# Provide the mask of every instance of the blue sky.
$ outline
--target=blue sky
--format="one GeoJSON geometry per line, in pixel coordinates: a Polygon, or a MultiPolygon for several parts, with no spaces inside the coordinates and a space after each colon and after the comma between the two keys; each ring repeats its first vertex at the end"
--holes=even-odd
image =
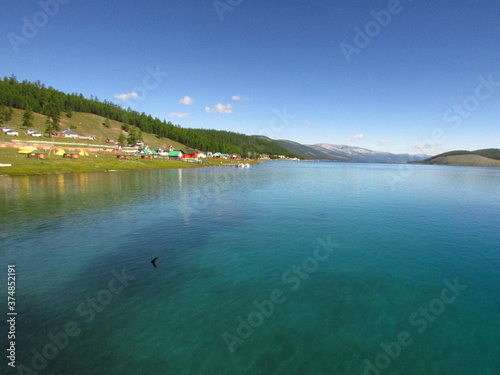
{"type": "Polygon", "coordinates": [[[57,0],[21,1],[7,0],[1,3],[0,75],[15,74],[19,79],[38,80],[59,90],[95,96],[184,126],[230,130],[248,134],[263,134],[275,139],[287,139],[307,144],[324,143],[343,144],[393,152],[434,153],[456,149],[500,148],[500,3],[494,0],[476,1],[337,1],[317,0],[296,2],[281,0],[134,1],[126,0],[93,1],[57,0]]]}

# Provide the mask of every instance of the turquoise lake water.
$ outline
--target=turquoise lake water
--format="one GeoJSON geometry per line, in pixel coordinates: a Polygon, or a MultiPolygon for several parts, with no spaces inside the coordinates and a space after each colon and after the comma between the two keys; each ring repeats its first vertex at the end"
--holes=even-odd
{"type": "MultiPolygon", "coordinates": [[[[313,162],[269,162],[246,169],[222,168],[56,175],[12,178],[0,177],[0,255],[4,324],[7,308],[7,264],[16,265],[16,370],[8,367],[4,354],[1,374],[29,373],[74,375],[183,374],[308,374],[500,375],[500,169],[414,165],[410,166],[313,162]],[[149,262],[159,256],[156,270],[149,262]]],[[[2,329],[2,350],[7,353],[6,329],[2,329]]]]}

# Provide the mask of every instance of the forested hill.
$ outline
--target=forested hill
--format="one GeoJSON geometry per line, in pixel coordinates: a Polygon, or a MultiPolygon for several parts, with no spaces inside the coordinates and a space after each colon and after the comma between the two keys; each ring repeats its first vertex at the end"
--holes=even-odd
{"type": "Polygon", "coordinates": [[[45,115],[49,118],[52,125],[52,130],[58,130],[59,120],[63,112],[69,117],[74,112],[86,112],[109,118],[123,123],[125,128],[135,126],[143,132],[155,134],[159,137],[166,137],[191,147],[206,151],[219,151],[225,153],[235,153],[245,156],[253,154],[283,155],[296,158],[296,155],[270,140],[227,131],[182,128],[178,125],[129,109],[125,109],[120,106],[105,100],[100,102],[96,97],[86,98],[81,94],[67,94],[38,82],[18,81],[15,76],[0,79],[0,106],[6,106],[25,110],[29,108],[35,112],[45,115]]]}
{"type": "Polygon", "coordinates": [[[500,149],[481,149],[483,150],[470,151],[460,150],[443,153],[417,163],[430,164],[453,165],[485,166],[500,166],[500,149]]]}
{"type": "Polygon", "coordinates": [[[484,149],[480,150],[470,151],[462,150],[452,151],[440,154],[432,157],[426,160],[423,161],[425,162],[429,162],[441,157],[453,156],[460,155],[477,155],[491,159],[498,160],[500,160],[500,149],[484,149]]]}

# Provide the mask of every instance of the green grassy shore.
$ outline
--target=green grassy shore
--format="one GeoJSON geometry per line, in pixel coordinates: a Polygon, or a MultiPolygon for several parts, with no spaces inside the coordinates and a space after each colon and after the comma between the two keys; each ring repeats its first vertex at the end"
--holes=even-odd
{"type": "MultiPolygon", "coordinates": [[[[75,132],[95,136],[96,140],[80,139],[51,138],[46,136],[38,138],[29,136],[21,125],[23,111],[14,108],[11,121],[1,125],[10,127],[19,132],[19,137],[9,136],[0,131],[0,146],[6,146],[0,148],[0,164],[10,164],[11,166],[0,166],[0,176],[41,175],[43,174],[93,172],[123,170],[157,169],[170,169],[233,165],[238,164],[237,160],[207,158],[200,163],[171,160],[165,158],[143,159],[139,156],[135,155],[129,160],[117,158],[116,153],[103,151],[113,149],[114,144],[105,142],[106,138],[117,140],[120,134],[127,136],[126,132],[122,130],[122,123],[110,119],[109,126],[104,126],[105,118],[87,113],[73,113],[71,119],[63,116],[60,126],[62,130],[72,127],[75,132]],[[17,154],[18,147],[27,145],[43,149],[53,148],[53,152],[47,156],[46,160],[28,158],[26,154],[17,154]],[[60,148],[67,150],[78,150],[85,149],[90,156],[82,156],[77,159],[64,158],[53,153],[60,148]]],[[[172,146],[176,148],[190,148],[169,138],[158,137],[153,134],[143,133],[142,140],[151,148],[172,146]]],[[[32,128],[44,134],[46,116],[35,113],[32,128]]],[[[257,163],[254,161],[244,161],[249,164],[257,163]]]]}
{"type": "MultiPolygon", "coordinates": [[[[9,164],[12,166],[0,166],[0,176],[42,175],[43,174],[66,173],[96,172],[126,170],[157,169],[171,169],[201,167],[214,166],[229,166],[234,165],[239,161],[235,160],[230,160],[207,158],[201,163],[190,162],[165,159],[166,158],[143,159],[139,156],[134,155],[129,160],[117,158],[116,154],[99,152],[89,152],[89,156],[81,156],[77,159],[71,159],[52,154],[47,156],[47,159],[43,160],[32,158],[28,158],[26,154],[18,154],[16,148],[5,147],[0,149],[0,164],[9,164]]],[[[256,163],[249,161],[245,161],[249,163],[256,163]]]]}

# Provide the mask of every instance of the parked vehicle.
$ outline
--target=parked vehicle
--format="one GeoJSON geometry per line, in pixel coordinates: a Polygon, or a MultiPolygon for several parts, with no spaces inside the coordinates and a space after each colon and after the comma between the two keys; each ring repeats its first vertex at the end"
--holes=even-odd
{"type": "Polygon", "coordinates": [[[28,129],[27,131],[26,129],[26,134],[29,134],[30,135],[34,133],[39,133],[37,130],[33,129],[28,129]]]}
{"type": "Polygon", "coordinates": [[[13,130],[5,132],[6,135],[15,136],[19,136],[19,133],[16,131],[13,130]]]}
{"type": "Polygon", "coordinates": [[[43,136],[42,133],[38,132],[34,132],[29,134],[33,137],[41,137],[43,136]]]}
{"type": "Polygon", "coordinates": [[[14,131],[12,128],[5,126],[3,128],[2,126],[2,131],[5,133],[10,131],[14,131]]]}

